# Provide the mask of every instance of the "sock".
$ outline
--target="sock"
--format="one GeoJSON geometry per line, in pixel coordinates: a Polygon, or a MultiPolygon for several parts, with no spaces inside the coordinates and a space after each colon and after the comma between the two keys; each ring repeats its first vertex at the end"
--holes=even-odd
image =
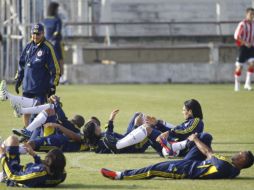
{"type": "Polygon", "coordinates": [[[36,107],[21,108],[21,113],[24,114],[38,114],[43,111],[47,109],[53,109],[54,107],[54,105],[52,104],[43,104],[45,105],[34,106],[36,107]]]}
{"type": "Polygon", "coordinates": [[[7,95],[8,99],[15,104],[20,104],[22,108],[23,107],[31,107],[35,105],[36,105],[37,101],[37,100],[30,98],[28,98],[20,96],[16,96],[8,92],[7,95]]]}
{"type": "Polygon", "coordinates": [[[246,77],[245,85],[249,85],[250,87],[251,83],[251,77],[254,71],[254,69],[253,68],[249,68],[247,72],[246,77]]]}
{"type": "Polygon", "coordinates": [[[115,171],[116,175],[115,179],[117,180],[120,180],[121,178],[121,172],[117,171],[116,172],[115,171]]]}
{"type": "Polygon", "coordinates": [[[185,149],[187,144],[188,140],[184,140],[184,141],[177,142],[172,144],[172,151],[174,152],[179,151],[185,149]]]}
{"type": "Polygon", "coordinates": [[[135,129],[122,139],[120,140],[116,143],[116,147],[117,149],[121,149],[138,143],[142,141],[147,137],[147,133],[146,129],[144,125],[141,126],[135,129]]]}
{"type": "Polygon", "coordinates": [[[27,152],[23,145],[19,145],[19,153],[22,154],[26,154],[27,152]]]}
{"type": "Polygon", "coordinates": [[[43,111],[37,115],[34,120],[30,123],[26,129],[27,130],[31,132],[35,130],[37,128],[41,126],[46,122],[48,115],[45,111],[43,111]]]}

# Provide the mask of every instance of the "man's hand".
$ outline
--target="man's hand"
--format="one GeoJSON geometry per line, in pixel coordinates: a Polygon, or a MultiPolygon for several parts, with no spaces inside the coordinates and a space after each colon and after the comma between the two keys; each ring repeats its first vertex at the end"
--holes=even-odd
{"type": "Polygon", "coordinates": [[[1,146],[0,147],[0,155],[4,154],[5,152],[5,148],[1,146]]]}
{"type": "Polygon", "coordinates": [[[140,125],[144,124],[143,115],[142,113],[138,113],[140,114],[135,118],[134,122],[134,126],[142,126],[140,125]]]}
{"type": "Polygon", "coordinates": [[[157,119],[154,117],[150,116],[146,116],[145,119],[145,123],[149,125],[155,126],[157,122],[157,119]]]}
{"type": "Polygon", "coordinates": [[[15,90],[18,95],[19,93],[19,87],[21,86],[22,82],[21,80],[16,80],[15,86],[15,90]]]}
{"type": "Polygon", "coordinates": [[[119,112],[119,109],[112,111],[109,118],[109,121],[114,121],[114,120],[116,116],[119,112]]]}
{"type": "Polygon", "coordinates": [[[194,140],[198,138],[197,136],[197,133],[194,134],[191,134],[188,138],[188,140],[192,141],[196,141],[194,140]]]}
{"type": "Polygon", "coordinates": [[[157,142],[162,143],[161,140],[162,139],[168,139],[169,134],[168,130],[167,132],[165,132],[158,136],[156,139],[157,142]]]}
{"type": "Polygon", "coordinates": [[[56,91],[56,87],[55,86],[51,86],[49,90],[48,97],[52,97],[50,96],[55,95],[56,91]]]}
{"type": "Polygon", "coordinates": [[[35,155],[36,157],[36,153],[35,152],[32,148],[28,143],[24,143],[24,147],[28,153],[30,155],[34,157],[35,155]]]}

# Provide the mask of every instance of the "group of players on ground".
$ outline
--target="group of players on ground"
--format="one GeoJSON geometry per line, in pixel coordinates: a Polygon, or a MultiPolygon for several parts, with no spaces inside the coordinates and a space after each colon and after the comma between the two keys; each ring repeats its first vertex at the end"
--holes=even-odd
{"type": "MultiPolygon", "coordinates": [[[[55,94],[61,73],[59,63],[62,59],[57,50],[59,43],[54,47],[44,36],[44,25],[35,23],[32,28],[32,41],[28,43],[21,55],[16,80],[15,90],[19,95],[19,88],[22,84],[22,96],[14,95],[8,91],[6,82],[3,80],[0,85],[0,101],[10,101],[13,108],[15,116],[19,117],[23,114],[25,129],[12,129],[14,134],[1,143],[0,150],[1,163],[3,170],[0,176],[1,181],[10,186],[35,187],[46,187],[55,186],[63,182],[66,177],[65,167],[66,161],[63,152],[78,152],[93,151],[97,153],[112,153],[116,154],[127,153],[143,153],[151,146],[159,156],[163,156],[169,159],[182,156],[183,160],[173,161],[167,161],[139,169],[119,172],[101,168],[101,174],[106,177],[115,180],[138,179],[149,179],[155,177],[161,177],[179,179],[183,178],[200,179],[234,178],[239,175],[241,169],[247,168],[253,165],[254,157],[250,151],[241,152],[228,159],[213,153],[211,147],[212,135],[204,132],[203,114],[200,103],[196,99],[191,99],[184,102],[183,109],[184,122],[176,126],[152,116],[138,112],[134,114],[124,134],[120,134],[114,131],[114,121],[120,110],[113,110],[110,116],[104,132],[101,128],[101,122],[96,116],[92,116],[87,123],[81,115],[75,115],[72,119],[68,119],[64,112],[59,98],[55,94]],[[34,163],[29,163],[24,166],[20,164],[20,155],[29,153],[34,159],[34,163]],[[40,159],[36,152],[47,152],[44,160],[40,159]]],[[[52,36],[55,40],[59,39],[59,18],[51,17],[43,23],[48,26],[46,36],[52,36]]],[[[244,40],[241,27],[236,37],[241,47],[248,45],[244,40]]],[[[254,16],[254,9],[247,9],[247,16],[252,15],[252,21],[254,16]]],[[[53,3],[52,9],[54,13],[58,5],[53,3]]],[[[236,81],[238,85],[239,72],[236,70],[236,81]]],[[[250,77],[246,83],[250,85],[250,77]]]]}
{"type": "Polygon", "coordinates": [[[72,119],[68,119],[61,106],[60,98],[55,95],[50,96],[45,104],[39,104],[37,99],[18,96],[8,92],[6,82],[2,81],[0,85],[0,99],[3,101],[10,101],[14,111],[14,115],[18,117],[24,114],[34,115],[33,120],[23,129],[12,129],[13,133],[19,136],[11,136],[3,142],[0,149],[1,157],[1,163],[3,167],[2,179],[7,185],[12,186],[41,187],[54,186],[64,181],[66,177],[65,168],[66,162],[63,152],[76,152],[93,151],[96,153],[112,153],[116,154],[127,153],[143,153],[151,146],[159,155],[169,159],[181,156],[184,159],[176,161],[167,161],[136,170],[126,170],[122,172],[113,171],[106,169],[101,169],[102,175],[108,178],[116,180],[139,179],[149,179],[155,177],[162,177],[178,179],[187,178],[194,179],[198,178],[203,179],[234,178],[239,175],[241,169],[250,167],[253,163],[254,159],[253,154],[249,151],[240,152],[231,158],[227,158],[213,153],[211,148],[212,136],[204,131],[203,115],[201,107],[197,100],[191,99],[184,102],[183,109],[184,122],[176,126],[162,120],[159,120],[154,117],[138,112],[134,114],[124,134],[120,134],[114,131],[114,121],[120,110],[114,110],[110,115],[106,130],[102,132],[100,120],[93,115],[85,124],[85,119],[80,115],[75,115],[72,119]],[[34,163],[29,163],[25,167],[20,165],[20,154],[25,154],[27,153],[34,157],[34,163]],[[35,152],[48,152],[44,160],[41,160],[35,152]]]}

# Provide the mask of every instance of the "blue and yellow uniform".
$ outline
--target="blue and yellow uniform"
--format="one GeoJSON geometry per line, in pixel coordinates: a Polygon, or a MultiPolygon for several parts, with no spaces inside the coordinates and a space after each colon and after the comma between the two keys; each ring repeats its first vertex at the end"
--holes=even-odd
{"type": "MultiPolygon", "coordinates": [[[[175,127],[170,129],[164,124],[166,122],[158,121],[158,123],[154,127],[151,134],[149,135],[149,139],[152,147],[158,152],[158,154],[162,156],[162,152],[161,154],[162,149],[161,145],[157,142],[156,141],[157,137],[163,132],[169,131],[169,135],[168,140],[171,141],[181,141],[187,139],[191,134],[196,133],[202,133],[204,129],[204,124],[202,120],[198,118],[191,117],[186,120],[186,121],[179,125],[175,127]]],[[[186,154],[186,150],[182,150],[181,153],[182,156],[186,154]]]]}
{"type": "Polygon", "coordinates": [[[44,164],[42,162],[39,156],[35,156],[34,159],[34,163],[29,163],[24,166],[20,165],[19,152],[19,147],[6,147],[7,154],[2,155],[1,160],[1,164],[3,168],[4,176],[4,181],[7,185],[8,186],[31,187],[52,187],[57,185],[61,183],[65,180],[66,176],[66,175],[65,171],[62,175],[55,177],[57,176],[53,176],[49,175],[44,164]]]}
{"type": "Polygon", "coordinates": [[[57,16],[50,16],[43,20],[42,23],[44,24],[45,30],[45,35],[46,39],[52,43],[56,52],[58,59],[63,59],[62,49],[61,45],[62,35],[61,36],[62,23],[61,19],[57,16]]]}
{"type": "MultiPolygon", "coordinates": [[[[183,160],[175,161],[169,161],[163,162],[140,169],[132,170],[127,170],[121,173],[121,179],[127,180],[129,179],[133,180],[134,179],[149,179],[155,177],[159,177],[179,179],[187,178],[190,179],[213,179],[230,178],[234,178],[240,174],[240,170],[232,165],[231,161],[222,156],[214,154],[211,159],[207,160],[204,155],[200,152],[194,143],[191,144],[190,150],[183,160]]],[[[198,137],[202,142],[208,146],[211,146],[212,136],[208,134],[203,133],[198,137]]]]}
{"type": "Polygon", "coordinates": [[[49,92],[50,88],[57,86],[59,81],[60,73],[60,69],[58,61],[53,47],[51,43],[44,39],[38,45],[32,41],[27,44],[21,55],[18,67],[18,71],[16,76],[16,80],[23,82],[23,96],[30,98],[35,98],[39,97],[38,101],[41,105],[47,101],[47,95],[49,92]]]}

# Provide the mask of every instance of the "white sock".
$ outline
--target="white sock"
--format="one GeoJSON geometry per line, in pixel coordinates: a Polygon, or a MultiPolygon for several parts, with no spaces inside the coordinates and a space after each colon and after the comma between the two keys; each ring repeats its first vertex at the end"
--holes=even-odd
{"type": "Polygon", "coordinates": [[[116,147],[117,149],[121,149],[138,143],[142,141],[147,137],[147,134],[146,127],[143,125],[135,129],[131,132],[125,137],[117,142],[116,147]]]}
{"type": "Polygon", "coordinates": [[[28,126],[26,129],[31,132],[35,130],[37,128],[41,126],[46,122],[48,115],[45,111],[43,111],[37,115],[34,119],[28,126]]]}
{"type": "Polygon", "coordinates": [[[20,104],[22,108],[23,107],[31,107],[35,105],[36,105],[37,101],[37,100],[30,98],[23,97],[21,96],[17,96],[12,94],[8,92],[7,95],[8,99],[15,104],[20,104]]]}
{"type": "Polygon", "coordinates": [[[19,153],[22,154],[26,154],[27,152],[27,151],[24,147],[23,145],[19,145],[19,153]]]}
{"type": "Polygon", "coordinates": [[[175,125],[172,124],[165,121],[164,124],[166,127],[170,129],[175,128],[175,125]]]}
{"type": "Polygon", "coordinates": [[[174,152],[179,151],[185,149],[187,144],[188,140],[184,140],[184,141],[177,142],[172,144],[172,149],[174,152]]]}
{"type": "Polygon", "coordinates": [[[52,110],[54,107],[54,105],[52,104],[43,104],[45,105],[41,105],[32,107],[25,108],[21,108],[21,113],[24,114],[38,114],[43,111],[51,108],[52,110]]]}
{"type": "Polygon", "coordinates": [[[116,175],[115,179],[118,180],[121,178],[121,172],[117,171],[116,170],[116,175]]]}
{"type": "Polygon", "coordinates": [[[249,70],[246,74],[246,78],[245,85],[249,85],[250,87],[251,83],[251,80],[252,72],[249,72],[249,70]]]}

